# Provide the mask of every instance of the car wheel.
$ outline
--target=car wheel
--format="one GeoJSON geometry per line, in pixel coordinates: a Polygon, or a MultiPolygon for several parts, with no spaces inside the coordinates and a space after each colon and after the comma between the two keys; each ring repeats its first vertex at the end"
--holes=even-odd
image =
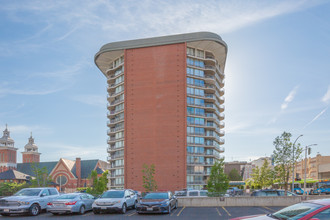
{"type": "Polygon", "coordinates": [[[100,214],[100,211],[95,209],[93,209],[93,213],[96,214],[100,214]]]}
{"type": "Polygon", "coordinates": [[[178,207],[178,201],[176,201],[175,204],[174,209],[177,209],[178,207]]]}
{"type": "Polygon", "coordinates": [[[82,215],[85,213],[85,207],[86,206],[82,205],[79,210],[79,214],[82,215]]]}
{"type": "Polygon", "coordinates": [[[168,210],[168,214],[172,213],[171,212],[171,205],[169,204],[168,210]]]}
{"type": "Polygon", "coordinates": [[[34,204],[30,207],[29,212],[29,214],[33,216],[35,216],[39,215],[40,211],[40,208],[38,204],[34,204]]]}
{"type": "Polygon", "coordinates": [[[137,207],[137,203],[139,202],[135,201],[133,208],[134,209],[138,208],[137,207]]]}
{"type": "Polygon", "coordinates": [[[121,213],[124,214],[126,213],[127,207],[125,202],[122,206],[121,213]]]}
{"type": "Polygon", "coordinates": [[[51,213],[54,215],[59,215],[59,213],[51,213]]]}

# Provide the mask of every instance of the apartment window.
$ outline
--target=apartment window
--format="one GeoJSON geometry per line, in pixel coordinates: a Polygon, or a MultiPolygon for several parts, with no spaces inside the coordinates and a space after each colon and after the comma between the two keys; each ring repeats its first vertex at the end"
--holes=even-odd
{"type": "Polygon", "coordinates": [[[115,93],[119,93],[123,91],[124,91],[124,85],[121,85],[115,88],[115,93]]]}
{"type": "Polygon", "coordinates": [[[117,139],[125,137],[124,136],[124,132],[122,131],[123,132],[119,132],[115,133],[115,138],[117,139]]]}
{"type": "Polygon", "coordinates": [[[192,75],[200,77],[204,77],[204,71],[202,70],[190,68],[188,66],[187,71],[187,75],[192,75]]]}
{"type": "Polygon", "coordinates": [[[124,147],[124,141],[117,141],[119,142],[115,142],[115,148],[119,148],[124,147]]]}
{"type": "Polygon", "coordinates": [[[193,117],[187,117],[187,122],[188,124],[203,125],[205,124],[205,120],[203,118],[193,117]]]}
{"type": "Polygon", "coordinates": [[[204,147],[200,147],[188,146],[187,149],[188,154],[189,153],[202,154],[204,153],[204,147]]]}
{"type": "MultiPolygon", "coordinates": [[[[188,107],[187,106],[187,110],[188,114],[191,114],[203,116],[205,115],[205,110],[200,108],[188,107]]],[[[194,105],[195,101],[195,99],[190,97],[188,97],[187,102],[189,104],[194,105]]]]}
{"type": "Polygon", "coordinates": [[[115,111],[120,111],[124,109],[124,104],[123,103],[116,106],[115,107],[115,111]]]}
{"type": "Polygon", "coordinates": [[[196,49],[192,48],[187,47],[187,55],[195,56],[195,50],[196,49]]]}
{"type": "Polygon", "coordinates": [[[204,139],[203,137],[199,137],[187,136],[187,143],[202,144],[204,144],[204,139]]]}
{"type": "Polygon", "coordinates": [[[204,51],[200,50],[197,49],[196,52],[197,57],[204,58],[204,51]]]}
{"type": "Polygon", "coordinates": [[[205,131],[204,128],[196,127],[189,127],[188,125],[187,129],[187,133],[201,135],[203,135],[205,131]]]}
{"type": "Polygon", "coordinates": [[[200,89],[198,89],[187,87],[187,93],[193,95],[200,96],[204,96],[204,90],[200,89]]]}
{"type": "Polygon", "coordinates": [[[115,84],[118,84],[124,81],[124,75],[121,76],[117,78],[116,77],[115,84]]]}

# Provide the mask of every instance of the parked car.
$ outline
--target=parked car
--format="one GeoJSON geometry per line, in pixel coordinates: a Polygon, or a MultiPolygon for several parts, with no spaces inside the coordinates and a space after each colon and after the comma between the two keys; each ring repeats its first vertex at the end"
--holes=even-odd
{"type": "Polygon", "coordinates": [[[85,193],[70,193],[62,195],[61,195],[56,199],[53,201],[48,203],[47,206],[47,211],[55,215],[65,213],[76,213],[83,214],[87,211],[92,210],[92,205],[95,199],[95,197],[89,194],[85,193]]]}
{"type": "Polygon", "coordinates": [[[124,189],[126,190],[109,190],[103,193],[99,198],[95,200],[92,206],[94,214],[98,214],[102,212],[113,211],[119,211],[124,214],[126,213],[128,207],[135,208],[138,202],[137,196],[134,191],[129,189],[124,189]]]}
{"type": "Polygon", "coordinates": [[[287,191],[286,194],[284,190],[269,189],[265,189],[261,190],[257,190],[253,192],[252,192],[251,196],[259,196],[257,197],[262,196],[297,196],[297,195],[289,191],[287,191]]]}
{"type": "Polygon", "coordinates": [[[0,199],[0,214],[3,216],[9,216],[13,214],[27,213],[33,216],[39,215],[40,211],[47,208],[47,204],[55,199],[60,195],[56,188],[45,188],[25,188],[19,191],[12,196],[6,197],[0,199]]]}
{"type": "Polygon", "coordinates": [[[311,200],[303,202],[287,207],[276,212],[272,214],[262,215],[247,216],[230,219],[233,220],[242,220],[246,219],[251,220],[265,220],[284,219],[307,220],[312,220],[310,219],[319,220],[326,220],[330,219],[330,199],[322,199],[318,200],[311,200]]]}
{"type": "Polygon", "coordinates": [[[173,193],[169,191],[167,192],[152,192],[148,193],[141,199],[137,205],[136,210],[138,214],[145,213],[166,213],[170,214],[172,210],[172,209],[176,209],[178,207],[178,203],[177,198],[172,194],[173,193]]]}
{"type": "Polygon", "coordinates": [[[228,194],[232,196],[237,195],[243,195],[243,190],[238,188],[239,187],[229,187],[227,191],[227,195],[228,194]]]}
{"type": "Polygon", "coordinates": [[[187,191],[187,196],[190,197],[207,197],[208,195],[208,191],[206,190],[189,190],[191,191],[187,191]]]}

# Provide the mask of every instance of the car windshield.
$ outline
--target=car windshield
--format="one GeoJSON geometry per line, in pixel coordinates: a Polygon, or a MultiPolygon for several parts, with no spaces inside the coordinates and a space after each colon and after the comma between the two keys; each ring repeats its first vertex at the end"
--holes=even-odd
{"type": "Polygon", "coordinates": [[[168,199],[168,193],[149,193],[145,195],[144,199],[168,199]]]}
{"type": "Polygon", "coordinates": [[[60,196],[56,199],[73,199],[77,197],[79,195],[75,195],[65,194],[60,196]]]}
{"type": "Polygon", "coordinates": [[[299,203],[285,208],[279,211],[274,213],[272,216],[274,216],[280,219],[285,219],[283,220],[289,219],[291,220],[298,219],[308,214],[321,207],[322,207],[322,205],[311,203],[299,203]]]}
{"type": "Polygon", "coordinates": [[[41,190],[42,189],[23,189],[14,194],[16,196],[38,196],[41,190]]]}
{"type": "Polygon", "coordinates": [[[124,196],[124,191],[108,191],[104,193],[103,193],[100,198],[123,198],[124,196]]]}

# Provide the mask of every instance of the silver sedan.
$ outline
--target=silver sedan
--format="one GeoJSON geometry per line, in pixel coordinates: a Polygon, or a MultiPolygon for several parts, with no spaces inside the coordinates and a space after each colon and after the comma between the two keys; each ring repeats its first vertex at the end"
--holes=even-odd
{"type": "Polygon", "coordinates": [[[50,212],[55,215],[65,213],[74,213],[83,214],[87,211],[92,209],[92,205],[95,199],[95,197],[89,194],[85,193],[71,193],[67,194],[63,194],[53,201],[48,203],[47,206],[47,211],[50,212]]]}

